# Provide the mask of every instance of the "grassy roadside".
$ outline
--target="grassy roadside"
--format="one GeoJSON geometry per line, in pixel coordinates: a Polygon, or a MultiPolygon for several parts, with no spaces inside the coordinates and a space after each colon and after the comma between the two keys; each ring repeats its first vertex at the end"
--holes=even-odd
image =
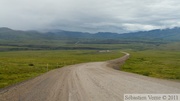
{"type": "Polygon", "coordinates": [[[160,51],[153,50],[150,50],[146,51],[134,51],[129,52],[131,55],[129,59],[126,62],[121,68],[122,71],[130,72],[140,74],[147,76],[160,78],[167,79],[180,80],[180,52],[178,51],[164,51],[166,50],[160,51]]]}
{"type": "Polygon", "coordinates": [[[123,55],[120,51],[104,52],[101,53],[97,51],[87,50],[76,50],[66,51],[68,50],[55,51],[49,50],[51,51],[22,51],[4,52],[0,52],[0,88],[23,81],[41,74],[47,71],[47,63],[48,65],[48,70],[53,70],[51,69],[59,68],[64,66],[69,65],[86,62],[101,61],[109,60],[117,58],[123,55]]]}

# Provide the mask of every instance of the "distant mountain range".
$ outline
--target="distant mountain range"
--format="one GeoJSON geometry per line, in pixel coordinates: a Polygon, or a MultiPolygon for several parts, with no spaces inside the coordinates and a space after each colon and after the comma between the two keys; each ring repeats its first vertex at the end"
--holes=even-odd
{"type": "Polygon", "coordinates": [[[108,32],[101,32],[93,34],[89,33],[79,32],[67,31],[59,30],[47,32],[30,31],[14,30],[9,28],[3,27],[1,28],[0,29],[0,45],[36,45],[63,44],[73,44],[77,43],[86,44],[117,44],[121,43],[121,44],[125,43],[136,42],[154,43],[159,42],[180,42],[180,28],[164,29],[163,30],[159,29],[148,31],[144,31],[128,33],[121,34],[108,32]]]}

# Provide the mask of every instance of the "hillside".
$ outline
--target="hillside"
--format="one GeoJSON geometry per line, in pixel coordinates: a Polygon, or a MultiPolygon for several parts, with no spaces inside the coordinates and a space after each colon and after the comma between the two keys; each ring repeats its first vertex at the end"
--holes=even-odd
{"type": "Polygon", "coordinates": [[[0,28],[0,39],[1,51],[3,46],[4,49],[4,46],[9,46],[18,47],[19,50],[19,47],[27,49],[31,48],[40,49],[72,49],[72,45],[74,50],[74,48],[81,49],[82,47],[83,46],[77,47],[76,44],[79,44],[84,45],[83,47],[90,49],[97,49],[100,47],[90,47],[90,44],[138,44],[142,43],[147,44],[158,45],[165,44],[173,42],[180,42],[180,28],[164,29],[163,30],[159,29],[148,31],[144,31],[128,33],[120,34],[116,33],[104,32],[95,33],[95,34],[80,32],[67,31],[59,30],[46,32],[30,31],[13,30],[13,29],[2,27],[4,28],[0,28]]]}

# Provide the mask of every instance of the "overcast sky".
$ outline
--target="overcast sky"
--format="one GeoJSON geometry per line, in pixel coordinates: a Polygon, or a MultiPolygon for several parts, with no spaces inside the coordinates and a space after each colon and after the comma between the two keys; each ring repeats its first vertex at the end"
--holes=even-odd
{"type": "Polygon", "coordinates": [[[169,28],[176,27],[180,26],[180,0],[0,0],[0,27],[7,27],[15,29],[30,30],[43,30],[58,29],[75,31],[92,32],[96,32],[103,31],[123,33],[124,32],[133,31],[148,30],[161,28],[169,28]]]}

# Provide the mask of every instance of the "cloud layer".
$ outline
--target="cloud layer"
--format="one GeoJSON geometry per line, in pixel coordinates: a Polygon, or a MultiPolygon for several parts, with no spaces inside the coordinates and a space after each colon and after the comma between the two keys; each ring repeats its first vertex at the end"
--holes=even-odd
{"type": "Polygon", "coordinates": [[[33,29],[38,30],[44,30],[59,29],[77,31],[95,32],[102,31],[116,32],[121,33],[131,31],[148,30],[160,28],[169,28],[176,27],[180,26],[180,0],[0,0],[0,27],[8,27],[16,29],[20,29],[29,30],[33,29]]]}

